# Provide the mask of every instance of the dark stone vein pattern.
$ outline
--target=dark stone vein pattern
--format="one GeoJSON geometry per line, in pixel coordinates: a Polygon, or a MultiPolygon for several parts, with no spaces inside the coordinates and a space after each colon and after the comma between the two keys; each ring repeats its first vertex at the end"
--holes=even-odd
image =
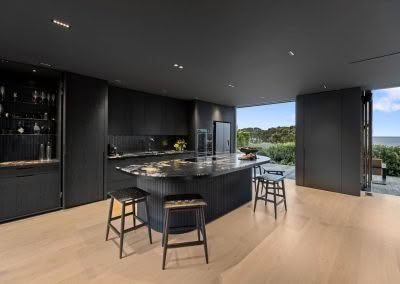
{"type": "Polygon", "coordinates": [[[216,160],[209,158],[203,161],[198,162],[194,162],[186,160],[174,160],[155,162],[146,163],[138,165],[132,165],[122,168],[118,168],[116,169],[131,175],[148,177],[181,178],[186,178],[208,176],[216,176],[234,172],[244,169],[251,168],[257,165],[261,165],[269,162],[271,158],[265,157],[259,157],[255,160],[240,160],[239,157],[243,154],[236,153],[232,154],[227,154],[215,156],[216,160]]]}

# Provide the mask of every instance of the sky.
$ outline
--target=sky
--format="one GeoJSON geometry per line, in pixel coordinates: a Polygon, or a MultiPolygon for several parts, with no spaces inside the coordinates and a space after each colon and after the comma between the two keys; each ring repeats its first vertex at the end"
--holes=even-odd
{"type": "Polygon", "coordinates": [[[257,127],[265,130],[272,127],[283,126],[290,126],[295,125],[295,102],[290,102],[288,103],[275,104],[241,108],[237,108],[237,120],[238,128],[257,127]]]}
{"type": "MultiPolygon", "coordinates": [[[[237,121],[239,129],[249,127],[258,127],[265,130],[272,127],[283,126],[288,126],[295,125],[295,102],[291,102],[287,103],[275,104],[241,108],[237,108],[237,121]]],[[[394,88],[377,90],[373,90],[373,136],[400,136],[400,87],[398,88],[394,88]]]]}
{"type": "Polygon", "coordinates": [[[391,88],[389,89],[373,90],[373,136],[400,136],[400,88],[391,88]]]}

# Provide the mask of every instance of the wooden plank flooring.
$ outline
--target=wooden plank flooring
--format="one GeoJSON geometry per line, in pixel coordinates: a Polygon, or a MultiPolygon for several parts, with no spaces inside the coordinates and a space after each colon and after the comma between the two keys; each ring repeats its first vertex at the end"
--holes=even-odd
{"type": "MultiPolygon", "coordinates": [[[[153,245],[149,245],[146,228],[126,234],[125,249],[127,257],[119,259],[116,238],[105,243],[105,230],[108,202],[104,201],[0,225],[0,283],[232,283],[400,283],[400,197],[380,195],[360,198],[295,186],[294,181],[288,181],[288,213],[284,214],[283,205],[278,211],[278,220],[274,221],[272,204],[266,208],[259,202],[255,215],[252,211],[252,203],[247,204],[207,225],[210,264],[206,266],[202,247],[171,249],[168,254],[166,271],[161,270],[162,253],[159,234],[153,231],[153,245]]],[[[189,233],[184,235],[172,236],[172,241],[195,239],[196,233],[189,233]]],[[[132,218],[127,217],[127,225],[132,224],[132,218]]]]}

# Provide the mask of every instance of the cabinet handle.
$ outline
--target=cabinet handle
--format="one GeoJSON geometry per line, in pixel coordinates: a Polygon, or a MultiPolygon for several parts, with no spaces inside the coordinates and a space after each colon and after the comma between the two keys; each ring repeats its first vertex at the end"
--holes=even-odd
{"type": "Polygon", "coordinates": [[[17,178],[28,177],[33,176],[33,174],[29,174],[31,175],[21,175],[17,176],[17,178]]]}

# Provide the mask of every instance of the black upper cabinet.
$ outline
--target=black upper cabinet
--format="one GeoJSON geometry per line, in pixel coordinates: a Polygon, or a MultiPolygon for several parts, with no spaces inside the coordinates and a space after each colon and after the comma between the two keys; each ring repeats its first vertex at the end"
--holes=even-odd
{"type": "MultiPolygon", "coordinates": [[[[104,183],[104,163],[106,151],[107,120],[108,108],[108,84],[104,81],[68,73],[66,77],[65,111],[64,172],[64,207],[70,207],[103,199],[104,193],[103,185],[104,183]]],[[[128,112],[118,114],[118,119],[127,119],[128,112]]],[[[119,120],[114,124],[114,128],[118,126],[119,120]]]]}
{"type": "Polygon", "coordinates": [[[188,113],[186,101],[179,100],[166,97],[159,96],[141,93],[121,88],[109,87],[109,135],[188,135],[188,113]]]}

